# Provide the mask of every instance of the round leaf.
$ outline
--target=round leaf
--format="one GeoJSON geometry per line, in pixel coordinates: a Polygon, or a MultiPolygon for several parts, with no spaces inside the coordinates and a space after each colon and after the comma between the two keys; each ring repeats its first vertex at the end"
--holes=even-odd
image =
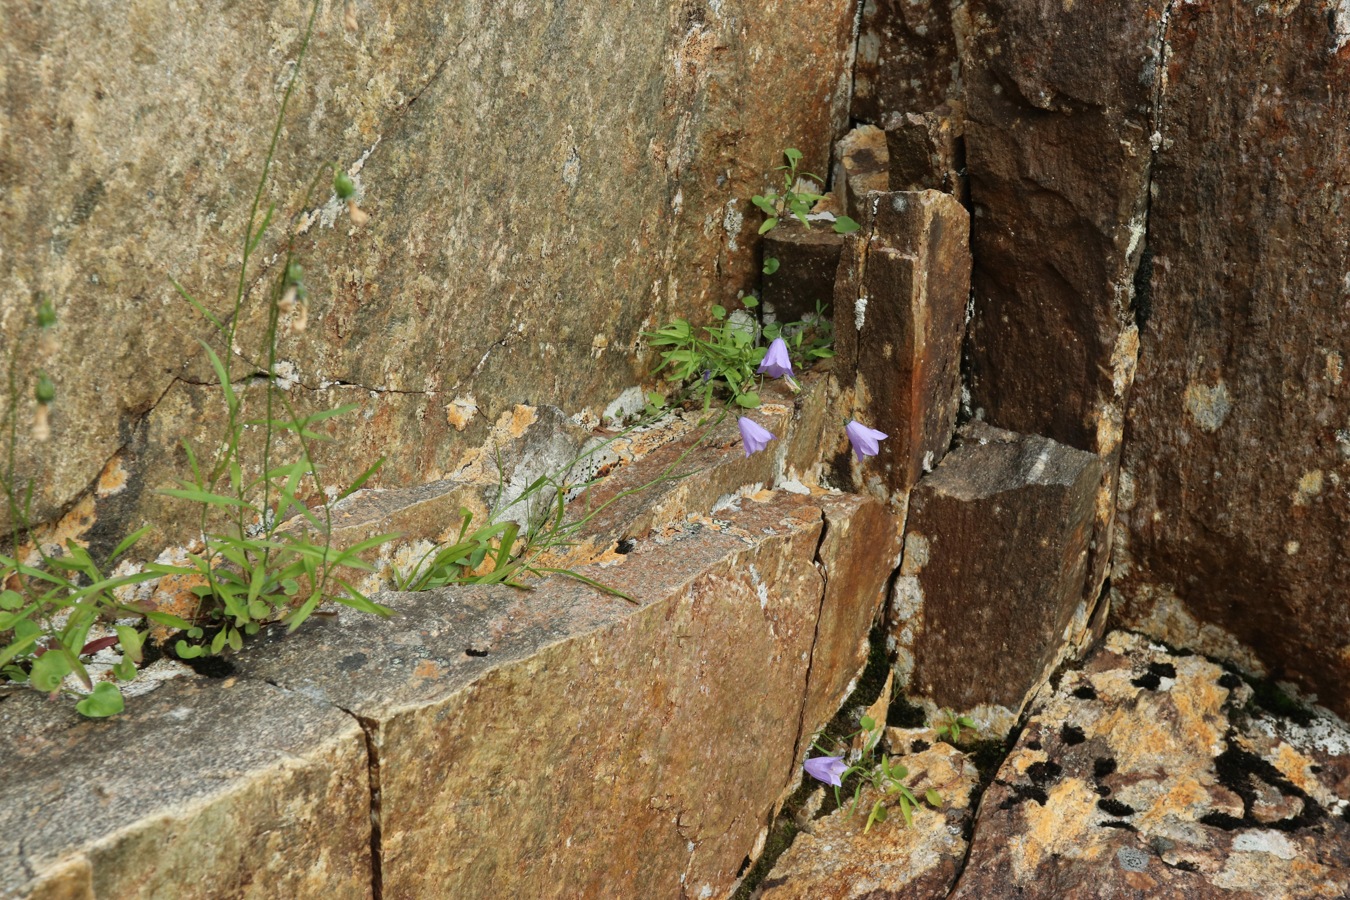
{"type": "Polygon", "coordinates": [[[88,718],[99,718],[112,716],[124,711],[124,699],[118,687],[110,682],[100,682],[90,694],[76,704],[77,711],[88,718]]]}
{"type": "Polygon", "coordinates": [[[763,268],[762,270],[764,274],[771,275],[778,271],[781,262],[775,257],[769,257],[764,260],[763,268]]]}
{"type": "Polygon", "coordinates": [[[50,651],[45,653],[34,662],[30,676],[30,684],[39,691],[48,692],[57,690],[65,676],[70,673],[70,663],[63,653],[56,651],[50,651]]]}
{"type": "Polygon", "coordinates": [[[875,720],[870,717],[865,715],[866,716],[861,717],[860,724],[863,729],[869,731],[873,729],[876,725],[875,720]]]}

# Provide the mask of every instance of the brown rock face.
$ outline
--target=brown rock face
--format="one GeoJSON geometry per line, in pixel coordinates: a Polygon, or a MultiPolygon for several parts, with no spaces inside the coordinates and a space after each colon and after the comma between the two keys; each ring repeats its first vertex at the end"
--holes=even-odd
{"type": "Polygon", "coordinates": [[[1088,610],[1084,595],[1095,489],[1101,473],[1097,457],[1042,438],[1019,436],[976,423],[963,430],[961,446],[918,484],[911,496],[902,569],[895,587],[890,626],[901,651],[901,670],[912,653],[912,668],[907,693],[931,700],[936,706],[969,711],[981,706],[999,706],[1015,716],[1035,688],[1073,647],[1075,633],[1085,627],[1088,610]]]}
{"type": "Polygon", "coordinates": [[[870,192],[891,190],[887,135],[881,129],[871,125],[863,125],[853,129],[835,144],[835,165],[831,191],[839,200],[846,214],[859,221],[863,214],[864,197],[870,192]]]}
{"type": "MultiPolygon", "coordinates": [[[[264,295],[283,236],[294,233],[310,287],[309,330],[282,338],[280,356],[302,413],[357,402],[362,410],[342,421],[343,441],[318,448],[334,483],[354,477],[384,452],[383,484],[409,485],[446,476],[465,447],[479,447],[496,416],[522,402],[577,411],[602,405],[646,374],[652,360],[631,352],[642,324],[693,312],[749,286],[757,269],[751,195],[760,191],[786,137],[820,170],[847,121],[853,0],[802,0],[780,15],[739,0],[705,6],[648,0],[552,5],[466,3],[440,7],[399,1],[372,6],[357,1],[357,31],[343,29],[343,4],[325,3],[290,105],[264,202],[278,210],[245,281],[251,300],[240,327],[239,388],[254,374],[264,295]],[[351,174],[369,222],[357,228],[325,188],[306,204],[304,190],[318,164],[330,159],[351,174]],[[775,128],[747,130],[746,109],[775,128]]],[[[217,315],[228,309],[249,206],[310,5],[288,0],[265,12],[228,5],[194,10],[168,28],[156,4],[6,3],[0,11],[0,79],[6,86],[6,134],[0,145],[0,317],[4,352],[19,345],[21,374],[45,367],[57,385],[50,445],[20,444],[20,471],[36,479],[34,518],[44,521],[71,504],[119,452],[130,480],[106,527],[124,534],[149,520],[166,543],[181,537],[194,511],[155,492],[186,473],[180,438],[212,448],[224,410],[196,339],[212,332],[169,283],[171,274],[217,315]],[[59,348],[46,353],[19,332],[39,291],[57,301],[59,348]]]]}
{"type": "Polygon", "coordinates": [[[1312,2],[1280,9],[1231,1],[1175,5],[1168,28],[1168,66],[1148,241],[1153,258],[1147,319],[1141,333],[1140,371],[1129,413],[1120,504],[1125,525],[1113,576],[1118,620],[1172,641],[1200,647],[1297,683],[1344,716],[1350,714],[1350,495],[1350,375],[1344,370],[1350,347],[1350,280],[1346,125],[1350,101],[1350,58],[1344,14],[1312,2]],[[1200,75],[1225,72],[1221,81],[1200,75]]]}
{"type": "MultiPolygon", "coordinates": [[[[385,898],[497,896],[503,886],[529,897],[675,896],[681,889],[720,897],[735,881],[739,865],[796,769],[798,737],[823,725],[803,716],[824,582],[814,563],[824,521],[821,507],[807,498],[782,493],[656,530],[626,554],[583,571],[638,598],[639,608],[569,580],[555,579],[527,594],[494,587],[379,596],[400,613],[392,623],[354,617],[337,628],[318,623],[241,658],[241,673],[328,700],[360,717],[378,757],[382,893],[385,898]]],[[[857,637],[840,638],[835,647],[852,659],[857,637]]]]}
{"type": "Polygon", "coordinates": [[[868,0],[864,4],[858,48],[851,116],[856,120],[883,125],[890,114],[919,113],[934,109],[952,97],[958,89],[958,71],[957,46],[949,3],[944,0],[868,0]]]}
{"type": "MultiPolygon", "coordinates": [[[[1342,817],[1346,803],[1328,790],[1335,781],[1312,759],[1304,739],[1285,733],[1290,724],[1267,719],[1252,721],[1239,711],[1251,692],[1240,679],[1199,656],[1176,656],[1136,635],[1114,632],[1080,670],[1066,672],[1056,692],[1040,702],[982,801],[970,853],[951,900],[1015,896],[1067,900],[1180,898],[1184,900],[1242,900],[1340,898],[1350,893],[1350,824],[1342,817]],[[1270,820],[1272,805],[1288,815],[1270,820]]],[[[1339,744],[1342,760],[1350,750],[1350,733],[1328,719],[1318,721],[1322,744],[1339,744]]]]}
{"type": "Polygon", "coordinates": [[[1046,436],[1073,447],[1106,454],[1120,442],[1123,397],[1129,381],[1132,280],[1144,245],[1153,100],[1157,89],[1162,0],[1048,4],[1017,0],[974,0],[958,12],[965,34],[962,62],[966,109],[965,141],[970,180],[975,309],[969,345],[970,387],[974,403],[993,425],[1046,436]]]}
{"type": "Polygon", "coordinates": [[[905,191],[932,189],[946,191],[964,200],[968,198],[967,180],[965,176],[964,117],[961,103],[953,101],[931,112],[897,114],[886,119],[886,136],[888,151],[890,190],[905,191]]]}
{"type": "Polygon", "coordinates": [[[968,845],[962,834],[972,818],[971,796],[979,774],[966,756],[948,744],[937,744],[922,752],[900,756],[892,760],[910,770],[909,787],[920,797],[929,789],[937,790],[943,801],[941,810],[920,804],[913,812],[913,826],[906,827],[898,809],[891,808],[888,820],[863,831],[875,794],[865,791],[859,812],[850,815],[847,805],[813,824],[792,843],[763,884],[762,900],[935,900],[946,897],[968,845]]]}
{"type": "Polygon", "coordinates": [[[829,305],[833,294],[837,270],[845,236],[834,233],[828,224],[816,223],[809,230],[794,220],[783,222],[765,236],[763,243],[763,259],[778,259],[780,264],[776,272],[764,276],[762,282],[762,297],[766,309],[780,322],[796,321],[816,311],[818,304],[829,305]]]}
{"type": "Polygon", "coordinates": [[[359,899],[372,897],[369,787],[366,743],[359,724],[338,710],[260,682],[221,682],[192,677],[173,680],[128,703],[128,712],[112,720],[83,720],[66,704],[49,703],[32,691],[8,697],[0,705],[0,750],[5,760],[0,825],[9,837],[0,847],[0,896],[48,899],[145,897],[222,898],[326,897],[359,899]]]}
{"type": "Polygon", "coordinates": [[[863,476],[893,493],[903,493],[939,461],[951,442],[959,402],[960,354],[969,288],[970,256],[967,212],[952,196],[937,191],[871,193],[860,231],[848,239],[835,292],[835,328],[839,378],[854,388],[854,418],[891,436],[879,445],[879,454],[861,465],[863,476]]]}

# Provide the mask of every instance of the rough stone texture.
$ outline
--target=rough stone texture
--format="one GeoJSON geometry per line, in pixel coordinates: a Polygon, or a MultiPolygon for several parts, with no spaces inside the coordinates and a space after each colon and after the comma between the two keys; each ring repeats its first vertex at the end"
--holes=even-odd
{"type": "Polygon", "coordinates": [[[994,731],[1005,730],[1058,661],[1072,651],[1091,611],[1084,596],[1088,544],[1100,464],[1095,456],[1040,437],[1021,436],[975,423],[963,429],[961,445],[917,485],[911,497],[902,567],[894,589],[890,627],[900,654],[899,671],[909,682],[901,688],[936,707],[977,712],[976,721],[994,731]],[[980,707],[1006,710],[1000,716],[980,707]]]}
{"type": "Polygon", "coordinates": [[[963,834],[972,819],[971,794],[979,778],[975,767],[964,754],[948,744],[937,744],[922,752],[894,758],[910,770],[909,785],[919,798],[931,787],[944,798],[941,811],[921,804],[913,813],[913,827],[906,827],[898,809],[890,809],[890,819],[862,833],[875,795],[865,791],[859,813],[850,814],[846,806],[811,824],[809,832],[800,833],[763,883],[762,900],[933,900],[946,897],[968,846],[963,834]]]}
{"type": "Polygon", "coordinates": [[[888,433],[878,455],[862,464],[852,463],[855,479],[867,484],[871,478],[889,495],[903,494],[943,457],[951,441],[959,403],[961,346],[969,288],[970,256],[967,213],[952,196],[935,191],[872,194],[860,230],[847,241],[835,291],[837,372],[842,382],[854,391],[852,414],[858,421],[888,433]]]}
{"type": "Polygon", "coordinates": [[[357,722],[336,709],[259,682],[179,678],[135,699],[126,713],[109,720],[83,720],[69,704],[49,703],[31,691],[0,699],[0,755],[6,760],[0,783],[0,826],[7,838],[0,847],[0,895],[9,898],[235,898],[312,897],[367,898],[372,896],[369,785],[365,739],[357,722]]]}
{"type": "Polygon", "coordinates": [[[855,72],[851,115],[855,120],[882,125],[889,115],[932,110],[957,95],[960,89],[959,63],[950,2],[946,0],[864,0],[855,72]]]}
{"type": "Polygon", "coordinates": [[[1201,2],[1174,7],[1168,32],[1168,67],[1148,242],[1152,258],[1149,315],[1142,331],[1139,377],[1131,403],[1120,498],[1124,526],[1112,577],[1119,621],[1179,644],[1193,646],[1298,685],[1343,716],[1350,715],[1350,497],[1350,380],[1344,372],[1350,337],[1345,307],[1350,293],[1350,225],[1346,217],[1350,147],[1345,124],[1350,111],[1350,28],[1345,3],[1261,4],[1201,2]]]}
{"type": "MultiPolygon", "coordinates": [[[[887,506],[875,500],[855,495],[814,495],[824,510],[825,530],[816,557],[827,582],[818,620],[808,693],[804,705],[804,722],[827,722],[833,716],[853,679],[862,669],[869,653],[868,634],[880,608],[891,576],[899,564],[904,521],[887,506]]],[[[798,758],[805,757],[813,732],[804,730],[799,742],[798,758]]],[[[889,700],[889,690],[882,694],[889,700]]]]}
{"type": "Polygon", "coordinates": [[[887,156],[889,169],[889,189],[895,191],[941,190],[950,193],[964,201],[968,200],[968,181],[965,174],[964,111],[959,101],[951,101],[929,112],[896,114],[886,119],[887,156]]]}
{"type": "MultiPolygon", "coordinates": [[[[241,323],[239,378],[255,372],[262,297],[284,234],[303,212],[309,225],[295,240],[312,289],[308,331],[282,338],[280,372],[299,378],[291,394],[302,410],[361,404],[340,426],[345,440],[318,449],[332,482],[341,484],[386,452],[382,483],[406,485],[441,478],[464,447],[479,447],[497,416],[521,403],[575,410],[601,405],[647,372],[651,356],[632,352],[640,329],[735,296],[757,273],[755,225],[747,198],[762,189],[787,135],[818,171],[846,125],[853,50],[853,0],[790,0],[769,14],[757,3],[673,4],[656,0],[536,4],[356,2],[357,31],[342,28],[343,3],[325,3],[287,118],[265,203],[277,202],[276,223],[247,279],[254,300],[241,323]],[[352,173],[370,222],[357,229],[324,190],[304,210],[304,188],[318,163],[327,159],[352,173]]],[[[309,6],[289,0],[266,10],[218,1],[184,11],[155,0],[127,3],[7,2],[0,13],[0,72],[8,114],[0,158],[0,321],[6,346],[22,346],[21,373],[40,363],[57,382],[53,444],[20,446],[20,471],[36,478],[35,517],[46,520],[74,501],[116,457],[128,479],[106,527],[124,532],[150,520],[168,544],[193,513],[154,492],[186,473],[179,438],[214,447],[222,407],[195,339],[211,331],[168,284],[171,274],[213,311],[227,310],[244,221],[309,6]],[[55,354],[40,354],[20,331],[40,290],[55,298],[61,318],[55,354]]]]}
{"type": "Polygon", "coordinates": [[[1066,672],[1057,689],[1038,706],[983,799],[967,864],[951,898],[963,900],[1001,896],[1077,898],[1210,898],[1228,900],[1343,898],[1350,889],[1350,824],[1344,816],[1347,732],[1329,720],[1319,720],[1326,733],[1339,735],[1340,768],[1317,771],[1305,752],[1281,738],[1279,727],[1252,721],[1237,711],[1251,694],[1241,680],[1200,656],[1172,654],[1140,637],[1115,631],[1080,670],[1066,672]],[[1261,756],[1243,749],[1255,737],[1265,740],[1261,756]],[[1264,755],[1284,762],[1285,770],[1265,762],[1264,755]]]}
{"type": "Polygon", "coordinates": [[[972,0],[959,11],[966,110],[965,139],[970,182],[975,311],[969,343],[969,384],[974,404],[998,427],[1046,436],[1076,448],[1107,454],[1120,443],[1124,400],[1134,365],[1132,283],[1144,245],[1153,118],[1164,0],[1050,4],[1021,0],[972,0]]]}
{"type": "Polygon", "coordinates": [[[840,203],[845,213],[856,220],[860,220],[865,196],[870,192],[891,190],[890,171],[886,133],[873,125],[862,125],[851,130],[835,144],[832,192],[840,203]]]}
{"type": "Polygon", "coordinates": [[[801,320],[803,316],[815,313],[818,304],[829,306],[834,293],[836,275],[845,237],[837,234],[827,224],[815,223],[810,230],[793,221],[785,221],[765,236],[763,243],[763,259],[776,258],[781,264],[775,273],[762,276],[762,296],[766,311],[782,322],[801,320]]]}
{"type": "MultiPolygon", "coordinates": [[[[383,897],[497,896],[507,880],[520,896],[666,896],[726,892],[780,792],[797,773],[796,741],[824,723],[802,720],[824,582],[813,563],[823,524],[822,507],[800,496],[778,492],[765,503],[746,498],[737,510],[669,525],[606,564],[585,568],[587,574],[637,597],[638,608],[567,579],[554,579],[527,595],[493,587],[379,596],[400,613],[393,624],[343,616],[341,628],[318,622],[241,659],[241,672],[347,708],[362,719],[378,756],[383,897]]],[[[841,641],[841,652],[851,654],[856,641],[841,641]]]]}

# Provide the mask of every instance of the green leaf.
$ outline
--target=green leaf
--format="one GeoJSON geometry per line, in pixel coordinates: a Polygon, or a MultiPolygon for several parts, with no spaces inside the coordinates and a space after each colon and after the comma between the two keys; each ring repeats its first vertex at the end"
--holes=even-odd
{"type": "Polygon", "coordinates": [[[742,303],[746,309],[753,309],[759,305],[759,301],[753,294],[742,297],[742,303]]]}
{"type": "Polygon", "coordinates": [[[939,793],[935,790],[930,788],[926,791],[925,796],[926,801],[931,805],[935,807],[941,807],[942,803],[942,799],[939,793]]]}
{"type": "Polygon", "coordinates": [[[218,329],[223,331],[225,327],[222,321],[208,310],[185,290],[178,281],[170,277],[171,282],[179,294],[183,297],[214,326],[218,329]]]}
{"type": "Polygon", "coordinates": [[[777,217],[770,217],[762,224],[758,231],[758,234],[762,235],[770,231],[777,226],[779,221],[777,217]]]}
{"type": "Polygon", "coordinates": [[[780,264],[779,260],[774,257],[769,257],[764,260],[762,271],[765,275],[771,275],[778,271],[780,264]]]}
{"type": "Polygon", "coordinates": [[[869,716],[863,715],[860,720],[860,727],[866,731],[871,731],[876,725],[876,721],[869,716]]]}
{"type": "Polygon", "coordinates": [[[112,670],[115,676],[121,681],[130,681],[134,680],[137,674],[136,664],[130,659],[125,657],[113,666],[112,670]]]}
{"type": "Polygon", "coordinates": [[[385,457],[380,457],[368,468],[363,472],[343,491],[339,494],[337,499],[340,500],[345,498],[361,488],[370,478],[378,472],[385,462],[385,457]]]}
{"type": "Polygon", "coordinates": [[[0,591],[0,609],[8,611],[16,610],[23,605],[24,599],[22,595],[15,591],[11,590],[0,591]]]}
{"type": "Polygon", "coordinates": [[[121,625],[115,625],[115,630],[122,648],[124,658],[128,659],[135,663],[140,663],[142,659],[142,650],[144,635],[131,626],[121,625]]]}
{"type": "Polygon", "coordinates": [[[195,487],[193,488],[182,488],[162,489],[159,493],[212,506],[229,506],[249,509],[253,508],[247,503],[234,497],[215,494],[195,487]]]}
{"type": "Polygon", "coordinates": [[[267,228],[270,224],[275,210],[275,204],[270,204],[260,224],[250,240],[247,247],[247,253],[251,254],[261,240],[267,228]]]}
{"type": "Polygon", "coordinates": [[[836,217],[833,229],[836,233],[843,234],[850,234],[859,230],[860,224],[850,217],[841,215],[836,217]]]}
{"type": "Polygon", "coordinates": [[[210,645],[210,652],[213,656],[219,654],[224,647],[228,637],[226,629],[222,628],[214,637],[210,645]]]}
{"type": "Polygon", "coordinates": [[[220,382],[220,387],[225,398],[229,409],[234,412],[238,407],[239,403],[230,380],[229,371],[215,352],[205,341],[198,339],[198,341],[205,350],[215,373],[220,382]]]}
{"type": "Polygon", "coordinates": [[[27,651],[41,636],[41,630],[22,636],[18,635],[16,629],[16,639],[0,653],[0,667],[27,651]]]}
{"type": "Polygon", "coordinates": [[[90,694],[76,704],[76,710],[85,717],[94,718],[100,718],[112,716],[122,712],[124,708],[124,700],[120,690],[117,686],[109,682],[100,682],[90,694]]]}
{"type": "Polygon", "coordinates": [[[182,660],[187,660],[201,657],[205,651],[201,646],[187,644],[187,642],[181,639],[176,642],[175,649],[175,653],[178,658],[182,660]]]}
{"type": "Polygon", "coordinates": [[[762,404],[759,395],[755,392],[745,392],[743,393],[738,393],[735,398],[735,402],[740,406],[744,408],[757,408],[762,404]]]}
{"type": "Polygon", "coordinates": [[[787,158],[791,164],[795,165],[798,162],[803,158],[803,154],[798,150],[794,148],[785,148],[782,155],[787,158]]]}
{"type": "Polygon", "coordinates": [[[900,806],[901,812],[907,826],[912,827],[913,823],[912,809],[909,799],[902,794],[900,798],[900,806]]]}
{"type": "Polygon", "coordinates": [[[723,306],[714,304],[712,308],[712,314],[715,319],[720,321],[726,318],[727,312],[723,306]]]}
{"type": "Polygon", "coordinates": [[[71,672],[70,662],[66,656],[57,650],[49,650],[34,662],[30,675],[30,683],[36,690],[48,692],[58,690],[65,676],[71,672]]]}
{"type": "Polygon", "coordinates": [[[146,525],[130,534],[119,543],[113,551],[109,558],[110,563],[118,558],[135,544],[147,532],[151,529],[151,525],[146,525]]]}

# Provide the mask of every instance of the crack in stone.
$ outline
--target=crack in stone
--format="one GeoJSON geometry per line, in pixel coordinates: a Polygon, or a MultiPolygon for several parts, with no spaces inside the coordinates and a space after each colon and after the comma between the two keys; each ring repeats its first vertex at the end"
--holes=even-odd
{"type": "Polygon", "coordinates": [[[367,756],[370,811],[370,856],[372,895],[373,900],[382,900],[383,890],[382,830],[381,811],[381,765],[379,747],[379,723],[334,703],[335,708],[352,717],[360,725],[365,741],[367,756]]]}
{"type": "Polygon", "coordinates": [[[820,512],[822,524],[820,535],[812,555],[812,559],[822,578],[820,597],[813,627],[813,636],[807,659],[797,730],[792,744],[794,756],[791,761],[785,784],[791,784],[795,770],[799,763],[796,754],[805,730],[807,707],[807,700],[810,694],[811,678],[819,635],[819,627],[828,590],[829,575],[820,558],[821,550],[830,529],[829,519],[822,508],[820,512]]]}

